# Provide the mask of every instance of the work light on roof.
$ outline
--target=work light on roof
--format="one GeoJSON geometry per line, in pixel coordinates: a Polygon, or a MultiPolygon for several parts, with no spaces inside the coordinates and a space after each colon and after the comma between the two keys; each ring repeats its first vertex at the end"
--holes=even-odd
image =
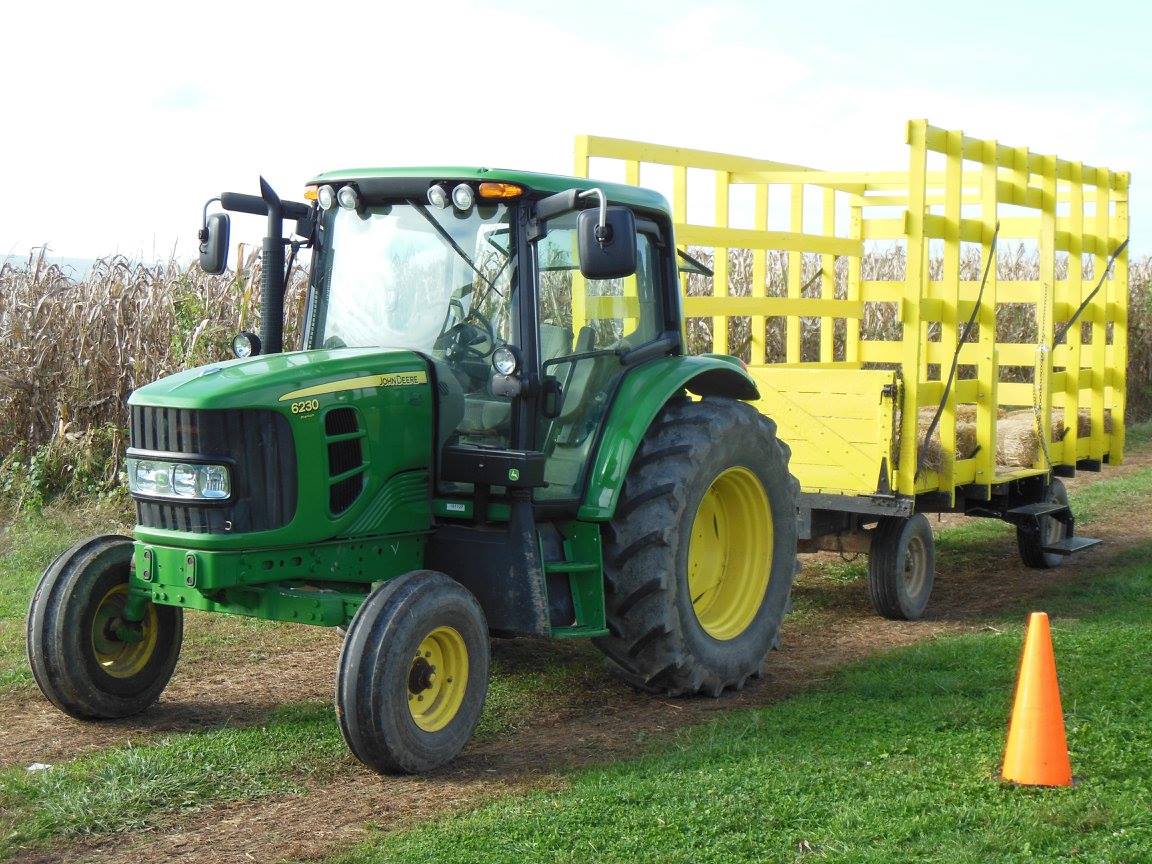
{"type": "Polygon", "coordinates": [[[472,207],[474,199],[474,193],[472,187],[465,183],[460,183],[452,190],[452,202],[456,208],[463,210],[467,210],[472,207]]]}
{"type": "Polygon", "coordinates": [[[334,188],[330,185],[322,185],[317,191],[317,200],[319,205],[322,210],[327,211],[331,209],[336,203],[336,194],[334,188]]]}
{"type": "Polygon", "coordinates": [[[450,195],[442,184],[436,184],[431,187],[428,192],[428,199],[430,204],[439,209],[443,209],[448,207],[450,202],[450,195]]]}
{"type": "Polygon", "coordinates": [[[337,200],[341,207],[350,210],[358,210],[359,200],[356,190],[353,186],[342,186],[337,195],[337,200]]]}

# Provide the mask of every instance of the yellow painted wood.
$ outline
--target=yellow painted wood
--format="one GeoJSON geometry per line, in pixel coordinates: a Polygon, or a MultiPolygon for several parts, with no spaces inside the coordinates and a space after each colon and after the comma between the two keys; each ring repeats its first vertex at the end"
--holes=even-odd
{"type": "MultiPolygon", "coordinates": [[[[846,298],[849,302],[860,302],[862,298],[862,256],[853,255],[848,257],[847,289],[846,298]]],[[[847,324],[845,346],[845,360],[851,362],[859,360],[860,322],[849,318],[847,324]]],[[[850,210],[850,234],[853,239],[862,244],[863,232],[863,223],[862,206],[854,204],[850,210]]]]}
{"type": "MultiPolygon", "coordinates": [[[[793,249],[788,255],[787,297],[794,300],[800,300],[803,276],[803,260],[802,249],[793,249]]],[[[786,322],[785,356],[787,362],[793,363],[801,361],[801,323],[798,316],[790,316],[786,322]]],[[[795,182],[790,188],[790,228],[794,234],[802,234],[804,225],[804,185],[795,182]]]]}
{"type": "Polygon", "coordinates": [[[847,318],[860,318],[864,312],[862,303],[843,300],[827,300],[815,298],[755,297],[717,297],[699,296],[683,298],[685,314],[691,317],[705,317],[715,315],[746,315],[785,316],[796,317],[833,316],[847,318]]]}
{"type": "MultiPolygon", "coordinates": [[[[903,171],[819,171],[805,166],[617,139],[577,138],[576,172],[585,177],[591,157],[622,160],[627,183],[639,183],[643,164],[670,165],[673,170],[673,217],[679,246],[713,247],[717,274],[712,297],[682,297],[684,315],[713,319],[716,350],[737,350],[725,341],[732,316],[750,316],[752,373],[772,391],[758,404],[775,418],[794,451],[793,465],[805,489],[856,494],[876,487],[881,456],[900,450],[890,479],[901,494],[954,490],[964,482],[985,486],[1047,471],[1044,460],[1028,469],[998,474],[994,457],[999,408],[1035,409],[1054,464],[1073,465],[1078,458],[1123,458],[1128,258],[1121,255],[1110,278],[1070,329],[1065,344],[1051,346],[1055,330],[1073,314],[1128,231],[1128,175],[936,127],[920,119],[908,124],[908,169],[903,171]],[[893,431],[892,399],[877,399],[870,376],[893,374],[861,367],[877,362],[898,370],[903,406],[937,406],[962,327],[975,311],[978,337],[960,348],[958,361],[977,376],[956,381],[946,399],[939,427],[945,458],[940,471],[915,473],[917,410],[902,411],[901,429],[893,431]],[[1041,272],[1035,280],[999,280],[993,267],[981,296],[979,278],[961,278],[962,244],[975,244],[982,264],[992,256],[994,233],[1001,250],[1021,239],[1040,249],[1041,272]],[[997,342],[995,323],[998,306],[1023,303],[1034,307],[1041,344],[997,342]],[[899,280],[864,280],[862,261],[866,241],[895,242],[905,250],[905,275],[899,280]],[[687,222],[687,173],[689,168],[714,172],[716,206],[709,225],[687,222]],[[904,335],[893,342],[860,339],[860,321],[873,303],[894,304],[904,335]],[[970,460],[954,458],[957,407],[975,405],[977,452],[970,460]],[[1063,441],[1050,442],[1051,406],[1075,413],[1090,408],[1093,434],[1080,439],[1072,422],[1063,441]],[[752,296],[730,296],[728,250],[752,250],[752,296]],[[729,227],[732,187],[754,186],[753,228],[729,227]],[[769,318],[785,318],[785,357],[768,367],[764,330],[769,318]],[[819,319],[819,360],[801,362],[801,318],[819,319]],[[819,231],[805,231],[804,188],[821,188],[823,218],[819,231]],[[785,297],[766,297],[773,253],[782,253],[788,269],[785,297]],[[819,299],[802,297],[804,256],[820,256],[819,299]],[[849,236],[836,236],[836,194],[848,195],[849,236]],[[999,382],[1002,367],[1031,369],[1037,383],[999,382]],[[835,267],[839,256],[847,259],[847,300],[836,300],[835,267]],[[835,359],[834,323],[847,319],[844,360],[835,359]],[[929,253],[942,247],[941,280],[928,280],[929,253]],[[1056,255],[1069,253],[1067,278],[1056,279],[1056,255]],[[885,433],[875,431],[877,404],[889,409],[885,433]],[[1104,434],[1103,411],[1112,410],[1113,432],[1104,434]],[[1082,255],[1093,255],[1093,277],[1079,264],[1082,255]],[[791,193],[780,200],[768,195],[773,183],[791,193]],[[1092,344],[1081,344],[1079,323],[1089,328],[1092,344]],[[928,342],[929,324],[941,332],[938,341],[928,342]],[[939,378],[927,379],[928,366],[939,367],[939,378]],[[788,231],[768,230],[785,223],[788,231]]],[[[632,296],[587,298],[586,314],[592,319],[639,313],[632,296]]]]}
{"type": "MultiPolygon", "coordinates": [[[[1111,465],[1122,464],[1125,440],[1125,425],[1126,391],[1128,360],[1128,341],[1129,255],[1127,247],[1119,257],[1113,271],[1105,306],[1115,310],[1111,319],[1113,323],[1113,345],[1110,359],[1106,359],[1106,368],[1114,377],[1105,394],[1110,397],[1113,420],[1112,432],[1108,444],[1111,465]]],[[[1111,236],[1127,238],[1129,231],[1128,174],[1117,177],[1111,187],[1114,192],[1115,213],[1111,221],[1111,236]]]]}
{"type": "MultiPolygon", "coordinates": [[[[835,300],[835,256],[824,252],[820,259],[821,268],[820,297],[824,300],[835,300]]],[[[821,363],[831,363],[834,359],[834,332],[833,317],[822,317],[819,322],[820,330],[820,352],[819,359],[821,363]]],[[[823,231],[826,236],[835,236],[836,230],[835,204],[836,198],[836,190],[832,188],[825,188],[822,196],[823,216],[823,231]]]]}
{"type": "MultiPolygon", "coordinates": [[[[998,281],[993,238],[999,243],[997,227],[1000,222],[997,195],[998,164],[997,143],[993,140],[982,141],[980,173],[981,263],[982,269],[992,259],[983,288],[977,320],[979,331],[978,338],[976,436],[977,443],[976,464],[973,481],[983,487],[983,492],[988,495],[996,470],[995,451],[999,401],[998,386],[1000,371],[996,338],[996,307],[1000,285],[998,281]]],[[[980,294],[980,285],[976,282],[968,283],[960,282],[960,292],[963,297],[966,285],[971,284],[973,301],[980,294]]]]}
{"type": "MultiPolygon", "coordinates": [[[[1070,233],[1067,286],[1067,293],[1077,307],[1083,298],[1083,206],[1082,163],[1073,163],[1070,179],[1072,193],[1069,222],[1073,227],[1070,233]]],[[[1079,408],[1080,380],[1078,375],[1066,375],[1063,393],[1066,416],[1077,416],[1079,408]]],[[[1079,370],[1081,366],[1081,327],[1077,324],[1066,331],[1068,368],[1079,370]]],[[[1062,462],[1075,464],[1079,450],[1078,423],[1066,423],[1062,462]]],[[[1058,320],[1067,321],[1073,309],[1053,312],[1058,320]]]]}
{"type": "Polygon", "coordinates": [[[790,231],[762,231],[758,230],[695,225],[684,225],[678,233],[677,239],[688,245],[705,246],[721,246],[768,249],[796,252],[823,253],[838,255],[860,255],[863,251],[861,242],[844,238],[826,237],[816,234],[806,234],[798,229],[790,231]]]}
{"type": "MultiPolygon", "coordinates": [[[[1090,459],[1101,460],[1107,449],[1103,424],[1106,396],[1102,378],[1094,378],[1091,403],[1090,459]]],[[[1096,315],[1091,325],[1092,341],[1091,354],[1093,371],[1100,373],[1106,366],[1106,315],[1100,314],[1107,299],[1107,291],[1102,289],[1092,301],[1096,315]]],[[[1098,174],[1096,178],[1095,199],[1095,213],[1096,233],[1101,236],[1107,236],[1109,228],[1110,193],[1108,186],[1109,177],[1098,174]]],[[[1105,250],[1097,249],[1093,256],[1093,284],[1099,281],[1104,272],[1108,257],[1105,250]]]]}
{"type": "MultiPolygon", "coordinates": [[[[766,362],[766,326],[767,320],[764,315],[752,315],[750,322],[751,339],[750,348],[750,362],[754,364],[762,364],[766,362]]],[[[757,248],[752,251],[753,259],[751,297],[764,297],[767,293],[767,258],[765,249],[757,248]]],[[[769,196],[767,184],[761,184],[755,189],[754,222],[756,230],[767,230],[769,196]]]]}
{"type": "Polygon", "coordinates": [[[810,490],[835,488],[848,494],[865,494],[877,491],[882,470],[891,470],[887,455],[890,451],[892,430],[891,413],[892,399],[881,396],[884,388],[895,381],[894,373],[884,371],[851,369],[838,371],[821,368],[781,368],[778,364],[748,368],[759,388],[761,397],[755,406],[776,420],[780,437],[792,447],[791,469],[803,488],[810,490]]]}
{"type": "MultiPolygon", "coordinates": [[[[724,298],[729,294],[729,248],[721,246],[713,248],[713,297],[724,298]]],[[[725,171],[716,171],[715,176],[715,225],[720,228],[728,228],[729,210],[730,173],[725,171]]],[[[728,313],[723,311],[712,319],[712,334],[713,352],[718,353],[728,353],[728,313]]]]}

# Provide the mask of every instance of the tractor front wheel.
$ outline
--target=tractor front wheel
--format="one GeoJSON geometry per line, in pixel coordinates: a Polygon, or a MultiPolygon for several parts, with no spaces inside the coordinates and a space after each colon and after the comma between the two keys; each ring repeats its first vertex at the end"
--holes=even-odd
{"type": "Polygon", "coordinates": [[[350,622],[340,655],[336,693],[336,709],[343,737],[358,760],[380,773],[423,773],[442,766],[457,756],[473,734],[487,694],[490,654],[486,621],[477,600],[466,588],[446,575],[433,571],[414,571],[387,582],[368,597],[350,622]]]}
{"type": "Polygon", "coordinates": [[[614,518],[605,531],[606,614],[610,636],[595,640],[618,675],[639,689],[676,695],[700,692],[715,696],[761,673],[767,653],[775,645],[796,569],[796,484],[788,470],[789,449],[776,438],[775,424],[751,406],[733,399],[706,397],[700,401],[678,399],[666,406],[646,434],[625,480],[614,518]]]}
{"type": "Polygon", "coordinates": [[[27,652],[34,678],[45,696],[65,713],[80,719],[113,719],[139,714],[158,699],[174,671],[182,643],[183,619],[181,608],[147,604],[142,622],[129,622],[122,616],[129,593],[129,578],[133,548],[131,538],[107,534],[82,541],[63,553],[45,570],[31,602],[27,624],[27,652]]]}

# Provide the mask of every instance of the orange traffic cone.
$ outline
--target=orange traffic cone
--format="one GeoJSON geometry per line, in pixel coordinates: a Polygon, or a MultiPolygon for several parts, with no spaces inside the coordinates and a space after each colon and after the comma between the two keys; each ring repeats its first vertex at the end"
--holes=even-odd
{"type": "Polygon", "coordinates": [[[1002,771],[1002,779],[1024,785],[1067,786],[1073,785],[1048,617],[1044,612],[1033,612],[1030,617],[1022,657],[1002,771]]]}

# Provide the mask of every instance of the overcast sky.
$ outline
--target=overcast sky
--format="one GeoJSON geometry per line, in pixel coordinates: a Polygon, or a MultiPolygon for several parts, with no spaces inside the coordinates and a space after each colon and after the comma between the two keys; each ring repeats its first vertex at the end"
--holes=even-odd
{"type": "MultiPolygon", "coordinates": [[[[112,3],[19,3],[6,7],[0,65],[3,184],[8,203],[0,212],[0,258],[47,242],[56,256],[191,256],[204,200],[224,190],[254,192],[263,173],[285,197],[298,197],[307,178],[323,170],[368,165],[473,164],[569,173],[574,135],[583,132],[739,153],[832,169],[905,168],[904,126],[909,118],[1132,173],[1133,252],[1152,254],[1152,120],[1151,14],[1144,2],[1107,3],[1094,13],[1081,2],[926,3],[922,2],[584,2],[386,3],[112,3]]],[[[242,235],[260,236],[259,219],[236,217],[242,235]]]]}

